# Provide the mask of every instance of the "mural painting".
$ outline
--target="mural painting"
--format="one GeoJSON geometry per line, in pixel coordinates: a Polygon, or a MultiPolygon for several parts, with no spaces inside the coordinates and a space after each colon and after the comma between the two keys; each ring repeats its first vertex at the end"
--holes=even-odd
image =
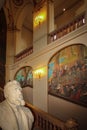
{"type": "Polygon", "coordinates": [[[30,86],[28,87],[33,87],[33,78],[32,67],[28,66],[27,66],[20,68],[17,72],[15,76],[15,79],[20,82],[21,86],[23,87],[30,86]]]}
{"type": "Polygon", "coordinates": [[[48,93],[53,95],[67,100],[87,107],[87,47],[81,44],[75,44],[77,45],[72,45],[65,48],[64,48],[54,55],[50,60],[48,64],[48,93]]]}

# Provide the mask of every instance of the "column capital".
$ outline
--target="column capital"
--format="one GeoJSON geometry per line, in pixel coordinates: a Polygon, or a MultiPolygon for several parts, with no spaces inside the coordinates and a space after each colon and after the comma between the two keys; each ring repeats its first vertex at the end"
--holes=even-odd
{"type": "Polygon", "coordinates": [[[17,28],[16,25],[12,24],[8,24],[7,26],[7,30],[10,31],[19,31],[21,30],[17,28]]]}

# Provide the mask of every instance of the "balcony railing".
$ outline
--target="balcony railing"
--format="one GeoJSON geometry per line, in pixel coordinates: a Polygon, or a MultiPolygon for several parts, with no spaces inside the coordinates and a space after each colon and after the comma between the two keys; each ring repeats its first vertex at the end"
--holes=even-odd
{"type": "Polygon", "coordinates": [[[19,61],[20,60],[33,53],[33,47],[29,47],[31,48],[28,48],[24,50],[15,56],[15,62],[19,61]]]}
{"type": "Polygon", "coordinates": [[[33,125],[33,130],[78,130],[79,125],[78,124],[74,119],[67,120],[66,122],[63,121],[54,117],[55,116],[52,116],[46,112],[45,112],[41,110],[36,107],[35,107],[30,104],[26,103],[26,107],[28,107],[33,112],[35,119],[35,121],[33,125]]]}
{"type": "MultiPolygon", "coordinates": [[[[73,31],[82,26],[86,23],[85,18],[85,12],[83,13],[77,17],[72,21],[60,28],[52,32],[48,35],[49,42],[47,43],[50,43],[60,38],[73,31]]],[[[19,61],[20,60],[33,53],[33,47],[29,47],[31,48],[28,48],[24,50],[15,56],[15,62],[19,61]]]]}
{"type": "Polygon", "coordinates": [[[62,27],[52,32],[48,35],[49,43],[50,43],[60,38],[73,31],[82,26],[86,23],[85,18],[85,12],[83,13],[75,18],[75,19],[62,27]]]}

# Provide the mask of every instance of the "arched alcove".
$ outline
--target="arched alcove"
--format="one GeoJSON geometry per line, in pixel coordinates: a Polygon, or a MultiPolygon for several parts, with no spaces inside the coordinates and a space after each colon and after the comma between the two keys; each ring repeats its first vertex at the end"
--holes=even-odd
{"type": "Polygon", "coordinates": [[[23,10],[20,9],[19,13],[18,11],[18,16],[16,22],[16,24],[17,28],[21,31],[16,32],[16,54],[17,54],[26,49],[32,46],[33,46],[33,15],[32,10],[33,12],[33,6],[30,4],[25,5],[22,9],[23,10]]]}

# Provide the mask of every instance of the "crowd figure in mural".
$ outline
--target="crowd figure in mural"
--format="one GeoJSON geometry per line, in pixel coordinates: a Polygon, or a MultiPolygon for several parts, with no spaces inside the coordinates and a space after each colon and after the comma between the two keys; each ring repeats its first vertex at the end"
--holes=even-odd
{"type": "Polygon", "coordinates": [[[32,71],[29,71],[29,73],[25,73],[25,75],[21,75],[20,82],[21,86],[24,87],[29,85],[30,86],[34,85],[31,83],[33,83],[32,76],[32,71]]]}
{"type": "Polygon", "coordinates": [[[72,99],[83,101],[85,103],[87,103],[87,75],[86,77],[87,73],[87,65],[83,62],[85,61],[77,61],[72,65],[74,66],[66,65],[62,66],[60,69],[56,70],[53,71],[53,74],[51,79],[49,83],[49,92],[56,93],[56,95],[63,96],[67,98],[68,97],[72,99]]]}
{"type": "Polygon", "coordinates": [[[22,87],[30,86],[31,88],[33,85],[33,78],[32,69],[29,67],[25,67],[23,68],[18,72],[16,76],[16,80],[19,81],[22,87]]]}

